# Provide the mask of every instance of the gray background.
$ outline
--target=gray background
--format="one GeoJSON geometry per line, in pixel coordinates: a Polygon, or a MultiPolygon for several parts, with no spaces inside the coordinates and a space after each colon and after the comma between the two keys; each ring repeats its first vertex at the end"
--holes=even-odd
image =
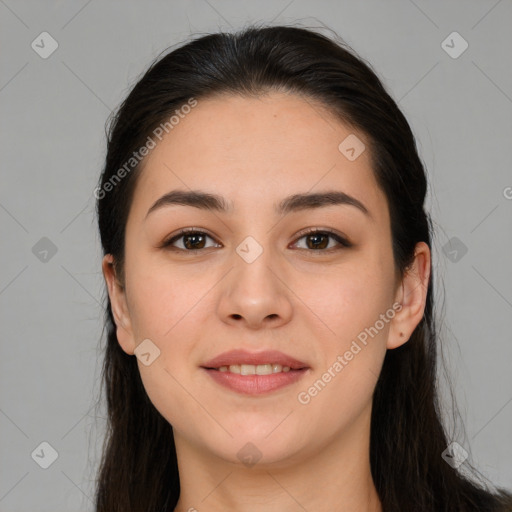
{"type": "MultiPolygon", "coordinates": [[[[0,0],[1,48],[0,60],[1,152],[0,220],[2,247],[0,290],[2,340],[0,364],[0,511],[16,512],[92,510],[93,481],[102,439],[105,410],[94,406],[99,392],[99,340],[101,335],[103,288],[100,247],[95,224],[93,190],[104,159],[106,119],[158,52],[195,34],[236,29],[254,20],[317,27],[327,24],[372,65],[410,121],[430,177],[429,207],[436,227],[433,255],[440,314],[445,358],[466,429],[454,432],[452,439],[469,451],[471,462],[496,484],[512,487],[512,334],[512,171],[512,132],[511,1],[331,1],[277,0],[256,2],[212,0],[135,2],[131,1],[28,1],[0,0]],[[44,60],[30,45],[45,30],[58,42],[58,49],[44,60]],[[455,30],[470,44],[458,58],[452,58],[441,44],[455,30]],[[59,455],[47,470],[35,463],[51,456],[38,446],[46,440],[59,455]]],[[[461,40],[447,43],[459,51],[461,40]]],[[[451,405],[444,383],[445,407],[451,405]]]]}

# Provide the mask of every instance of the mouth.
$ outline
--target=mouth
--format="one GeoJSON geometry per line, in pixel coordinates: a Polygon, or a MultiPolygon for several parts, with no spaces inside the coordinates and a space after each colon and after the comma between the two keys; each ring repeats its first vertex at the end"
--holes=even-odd
{"type": "Polygon", "coordinates": [[[202,364],[202,368],[213,369],[224,372],[236,373],[242,375],[266,375],[303,369],[308,367],[307,364],[293,357],[276,350],[268,350],[257,352],[253,352],[242,349],[236,349],[221,354],[202,364]]]}
{"type": "Polygon", "coordinates": [[[233,392],[245,395],[257,395],[268,394],[293,384],[302,378],[312,370],[308,365],[292,357],[277,351],[268,351],[253,353],[243,350],[234,350],[220,355],[202,365],[201,369],[218,385],[233,392]]]}
{"type": "Polygon", "coordinates": [[[225,365],[215,368],[204,368],[210,370],[214,370],[225,373],[230,373],[243,376],[258,375],[262,376],[265,375],[270,375],[280,373],[286,373],[292,371],[299,371],[307,368],[306,367],[300,368],[293,368],[276,363],[268,363],[264,364],[255,365],[251,364],[241,364],[225,365]]]}

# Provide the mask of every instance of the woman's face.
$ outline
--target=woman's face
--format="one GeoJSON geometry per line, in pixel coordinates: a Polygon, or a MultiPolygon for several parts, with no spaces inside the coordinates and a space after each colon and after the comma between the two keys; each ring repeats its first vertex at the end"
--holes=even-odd
{"type": "Polygon", "coordinates": [[[126,227],[125,286],[116,296],[111,289],[120,345],[129,354],[146,339],[136,352],[143,385],[156,408],[172,425],[180,446],[233,462],[289,463],[319,452],[335,442],[350,442],[361,436],[361,426],[369,424],[372,395],[386,350],[400,344],[396,327],[401,288],[394,271],[387,200],[374,179],[364,135],[354,132],[312,101],[293,95],[273,93],[256,99],[228,96],[199,101],[149,153],[137,184],[126,227]],[[193,206],[160,199],[174,191],[216,195],[227,208],[224,212],[211,201],[202,201],[193,206]],[[233,355],[231,359],[208,363],[229,351],[245,351],[251,355],[233,355]],[[326,193],[345,193],[349,201],[321,199],[326,193]],[[276,363],[286,364],[291,357],[301,364],[285,372],[276,363]],[[190,228],[201,233],[178,235],[182,228],[190,228]],[[276,372],[269,375],[242,375],[235,372],[263,373],[276,372]],[[238,369],[235,364],[251,363],[260,363],[238,369]],[[228,369],[206,369],[233,364],[228,369]],[[316,200],[307,200],[307,196],[320,194],[316,200]],[[266,350],[283,353],[262,355],[266,350]],[[307,235],[311,228],[321,233],[307,235]]]}

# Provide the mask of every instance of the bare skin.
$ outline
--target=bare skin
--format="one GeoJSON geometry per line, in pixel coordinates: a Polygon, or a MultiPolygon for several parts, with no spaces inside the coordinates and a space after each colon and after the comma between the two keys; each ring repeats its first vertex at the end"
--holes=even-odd
{"type": "Polygon", "coordinates": [[[117,280],[110,255],[104,257],[103,270],[114,312],[119,343],[128,355],[146,338],[161,351],[149,367],[137,360],[144,386],[153,404],[173,426],[182,489],[176,512],[334,511],[380,512],[382,508],[370,472],[369,444],[372,395],[387,350],[405,344],[423,316],[430,270],[430,251],[424,242],[417,244],[414,263],[402,280],[394,271],[390,222],[386,199],[376,182],[370,165],[369,146],[352,162],[337,147],[350,133],[366,140],[315,103],[297,96],[274,92],[259,98],[227,96],[198,101],[198,105],[149,153],[135,190],[126,229],[125,282],[117,280]],[[301,380],[272,392],[250,397],[219,385],[200,365],[219,354],[240,347],[252,352],[277,349],[306,363],[309,368],[301,380]],[[277,214],[273,206],[292,194],[324,192],[328,190],[342,191],[363,203],[370,215],[348,203],[277,214]],[[202,191],[223,196],[233,207],[231,212],[210,211],[183,205],[166,205],[147,212],[160,197],[175,189],[202,191]],[[160,245],[187,226],[203,233],[202,238],[186,235],[173,241],[174,250],[160,245]],[[366,328],[383,324],[377,334],[360,343],[356,354],[353,343],[366,328]],[[250,263],[236,251],[241,246],[263,251],[250,263]],[[332,230],[353,244],[346,248],[324,231],[332,230]],[[251,466],[239,455],[244,446],[257,462],[251,466]],[[317,393],[308,391],[317,380],[329,381],[317,393]],[[304,235],[305,228],[318,228],[324,236],[304,235]],[[333,369],[339,355],[343,357],[342,370],[333,369]],[[248,236],[255,240],[250,247],[242,244],[248,236]]]}

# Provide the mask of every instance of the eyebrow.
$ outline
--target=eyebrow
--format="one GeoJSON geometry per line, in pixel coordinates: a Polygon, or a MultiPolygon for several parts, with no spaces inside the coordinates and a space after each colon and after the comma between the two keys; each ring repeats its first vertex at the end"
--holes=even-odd
{"type": "MultiPolygon", "coordinates": [[[[328,190],[328,191],[317,193],[302,193],[290,195],[274,206],[275,214],[284,215],[293,212],[319,208],[334,205],[349,205],[357,208],[367,216],[374,219],[364,204],[357,199],[343,192],[335,190],[328,190]]],[[[233,204],[221,196],[215,194],[194,190],[173,190],[160,197],[148,210],[146,217],[151,213],[165,206],[176,205],[180,205],[194,207],[203,210],[216,211],[220,213],[232,213],[233,209],[233,204]]]]}

